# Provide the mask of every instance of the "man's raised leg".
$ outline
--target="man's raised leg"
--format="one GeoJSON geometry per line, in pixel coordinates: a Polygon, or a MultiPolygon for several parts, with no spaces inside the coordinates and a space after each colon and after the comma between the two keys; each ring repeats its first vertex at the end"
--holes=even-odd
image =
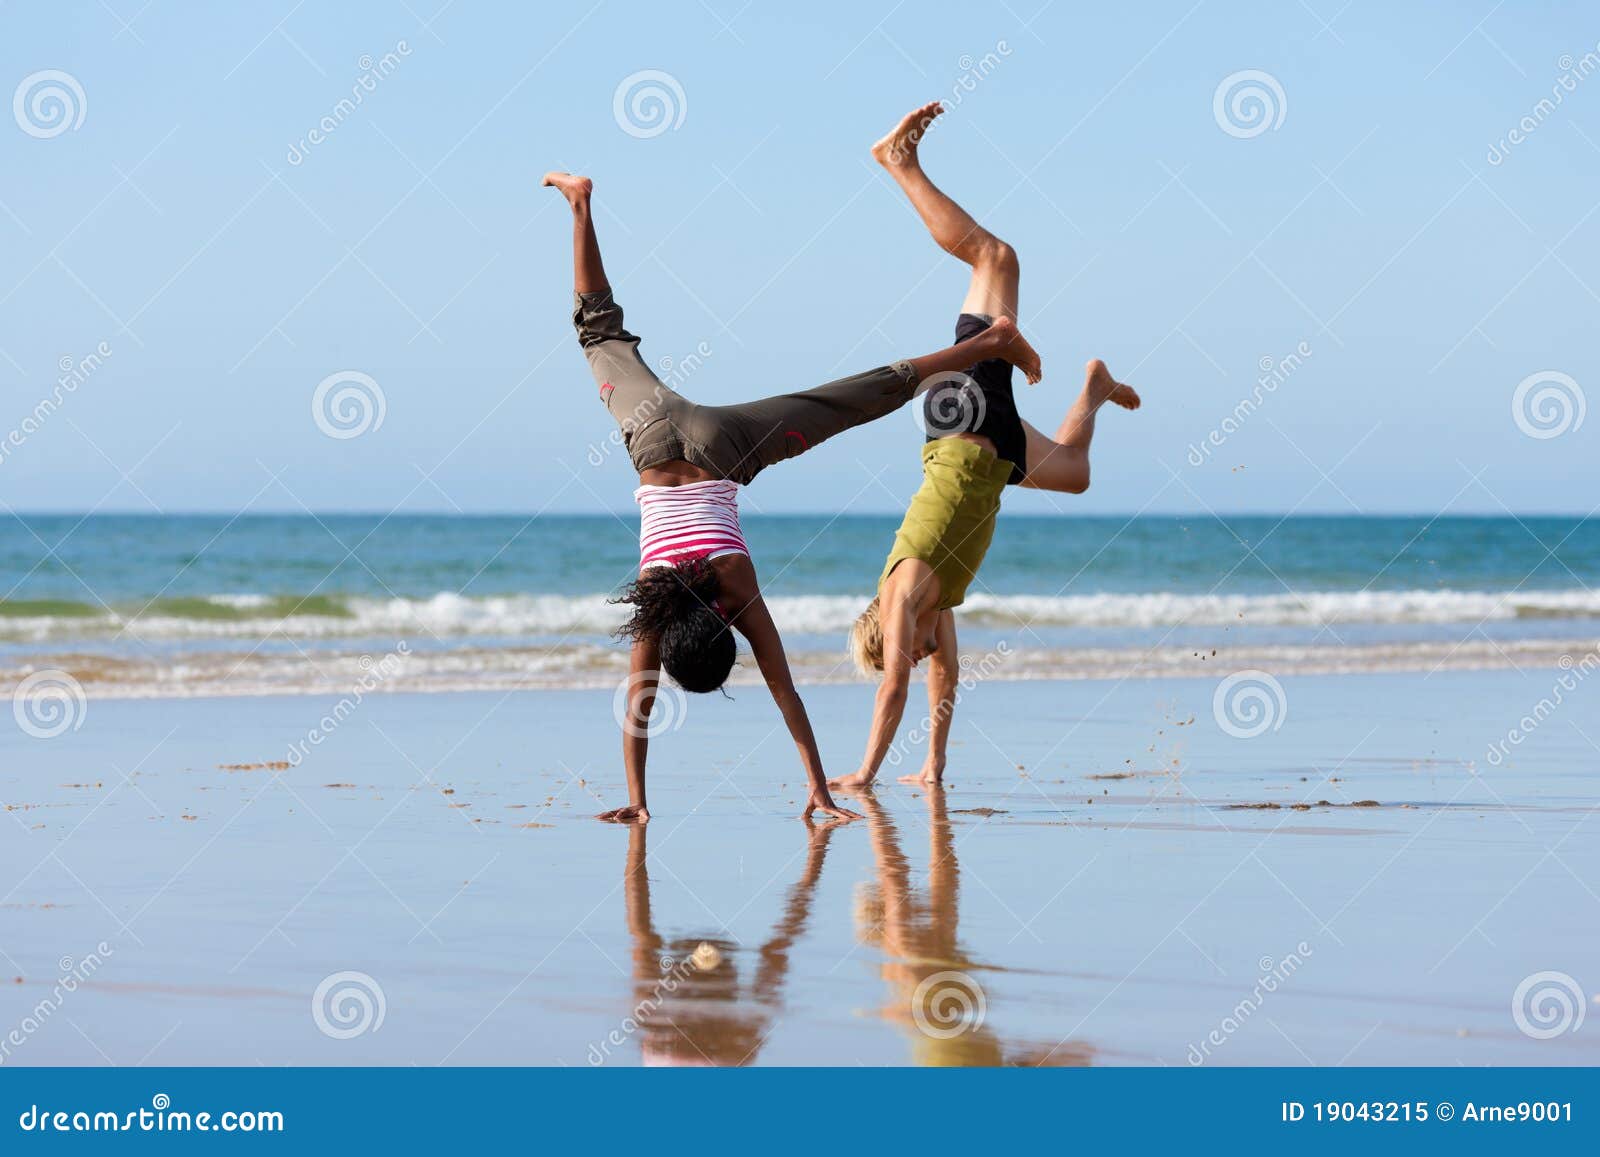
{"type": "Polygon", "coordinates": [[[1108,401],[1129,410],[1137,410],[1142,402],[1133,388],[1114,379],[1103,362],[1096,359],[1086,365],[1085,385],[1052,439],[1025,421],[1027,472],[1021,483],[1024,487],[1080,494],[1088,489],[1090,481],[1089,452],[1095,429],[1095,417],[1099,408],[1108,401]]]}
{"type": "Polygon", "coordinates": [[[931,181],[921,167],[918,146],[929,125],[943,112],[940,102],[932,102],[908,113],[891,132],[872,146],[872,154],[900,186],[937,244],[972,268],[972,280],[960,312],[1017,320],[1019,265],[1015,250],[979,224],[972,216],[931,181]]]}

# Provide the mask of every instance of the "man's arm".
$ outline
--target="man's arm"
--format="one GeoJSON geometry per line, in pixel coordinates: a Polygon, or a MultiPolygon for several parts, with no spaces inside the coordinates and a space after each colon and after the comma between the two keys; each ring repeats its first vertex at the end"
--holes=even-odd
{"type": "Polygon", "coordinates": [[[808,818],[816,811],[841,819],[860,819],[859,814],[837,806],[829,793],[822,762],[805,707],[795,687],[779,633],[761,596],[757,594],[734,616],[733,623],[750,644],[759,669],[796,745],[809,782],[809,797],[803,816],[808,818]]]}
{"type": "Polygon", "coordinates": [[[601,813],[597,818],[608,822],[647,823],[649,819],[646,796],[645,777],[649,722],[660,676],[658,647],[655,639],[636,639],[632,644],[626,713],[623,723],[623,755],[630,801],[629,806],[601,813]]]}
{"type": "Polygon", "coordinates": [[[946,752],[951,723],[958,698],[959,664],[956,630],[952,611],[944,610],[939,613],[935,628],[936,648],[930,657],[928,688],[930,730],[926,760],[921,773],[902,777],[903,782],[937,783],[941,781],[946,763],[946,752]]]}
{"type": "Polygon", "coordinates": [[[875,697],[874,716],[861,766],[856,773],[830,781],[834,787],[859,787],[871,784],[888,752],[902,719],[907,699],[911,672],[916,615],[914,602],[908,592],[886,586],[880,594],[880,616],[883,633],[884,672],[875,697]]]}

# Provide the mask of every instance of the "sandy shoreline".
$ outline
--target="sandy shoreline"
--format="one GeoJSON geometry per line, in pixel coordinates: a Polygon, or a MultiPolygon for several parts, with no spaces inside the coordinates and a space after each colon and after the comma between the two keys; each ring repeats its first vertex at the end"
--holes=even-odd
{"type": "MultiPolygon", "coordinates": [[[[402,639],[364,649],[308,648],[106,654],[87,651],[0,657],[0,693],[9,694],[37,671],[65,671],[93,698],[133,699],[279,695],[344,695],[358,687],[366,694],[613,688],[628,673],[626,649],[604,644],[433,648],[402,639]]],[[[1600,666],[1600,645],[1593,636],[1545,639],[1387,642],[1374,644],[1233,644],[1194,646],[1165,642],[1146,647],[1041,646],[1013,639],[996,648],[967,647],[963,660],[984,667],[986,679],[999,681],[1203,678],[1217,670],[1264,669],[1278,675],[1359,674],[1553,668],[1585,661],[1600,666]]],[[[841,650],[795,650],[789,656],[796,681],[803,685],[861,683],[841,650]]],[[[735,686],[758,687],[762,681],[745,653],[730,682],[735,686]]]]}
{"type": "MultiPolygon", "coordinates": [[[[1521,982],[1545,971],[1571,976],[1592,997],[1597,840],[1592,688],[1582,687],[1496,766],[1484,752],[1549,692],[1548,671],[1284,677],[1277,724],[1246,740],[1226,732],[1211,711],[1219,679],[987,682],[972,688],[958,715],[944,799],[889,782],[870,804],[870,821],[810,834],[798,821],[800,769],[764,695],[736,688],[732,701],[695,698],[653,746],[650,827],[643,837],[586,818],[623,797],[608,691],[372,696],[293,767],[281,764],[326,706],[291,696],[131,702],[90,698],[81,726],[48,740],[6,730],[0,792],[14,829],[0,853],[0,1034],[32,1022],[3,1063],[606,1064],[1195,1064],[1596,1064],[1600,1038],[1590,1027],[1539,1040],[1520,1029],[1510,1007],[1521,982]],[[312,1009],[320,985],[356,973],[382,991],[383,1024],[340,1039],[312,1009]],[[930,1001],[952,972],[968,1010],[942,1026],[930,1001]],[[63,994],[60,981],[93,957],[94,973],[63,994]]],[[[819,686],[806,696],[831,768],[850,766],[871,706],[858,686],[819,686]]]]}

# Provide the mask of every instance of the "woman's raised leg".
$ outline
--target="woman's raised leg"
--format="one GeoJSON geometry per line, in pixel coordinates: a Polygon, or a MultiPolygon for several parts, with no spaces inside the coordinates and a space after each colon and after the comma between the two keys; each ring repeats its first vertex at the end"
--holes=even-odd
{"type": "Polygon", "coordinates": [[[592,182],[589,178],[568,173],[552,171],[546,174],[542,181],[543,186],[556,188],[568,201],[573,213],[574,235],[574,289],[577,294],[601,293],[610,289],[603,266],[599,245],[592,221],[591,208],[592,182]]]}

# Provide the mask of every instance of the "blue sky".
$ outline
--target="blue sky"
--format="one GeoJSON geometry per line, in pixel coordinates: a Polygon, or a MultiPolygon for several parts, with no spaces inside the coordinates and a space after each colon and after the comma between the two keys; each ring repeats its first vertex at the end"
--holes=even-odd
{"type": "MultiPolygon", "coordinates": [[[[960,99],[923,149],[928,172],[1022,254],[1022,322],[1046,359],[1046,382],[1018,393],[1024,416],[1052,429],[1080,384],[1083,360],[1098,355],[1144,391],[1146,409],[1101,422],[1094,489],[1080,499],[1019,493],[1012,511],[1589,511],[1600,483],[1600,416],[1554,437],[1530,437],[1512,414],[1519,383],[1547,371],[1571,404],[1600,387],[1594,327],[1600,302],[1600,76],[1581,73],[1600,58],[1600,26],[1581,4],[1249,4],[1118,5],[885,3],[489,6],[460,3],[208,6],[111,1],[5,7],[0,67],[6,93],[45,69],[67,73],[81,90],[81,123],[65,130],[25,104],[0,126],[0,439],[51,393],[62,361],[110,349],[94,373],[0,457],[0,500],[16,510],[591,510],[628,508],[634,479],[620,453],[589,462],[611,431],[569,330],[569,218],[537,178],[547,167],[581,168],[596,177],[599,228],[619,295],[651,361],[710,349],[683,391],[715,403],[796,388],[945,344],[964,289],[964,268],[935,249],[865,148],[913,104],[960,99]],[[342,370],[368,374],[384,395],[383,423],[354,438],[328,438],[312,418],[317,383],[342,370]],[[671,76],[674,128],[624,130],[613,110],[619,84],[644,69],[671,76]],[[1249,69],[1271,77],[1274,128],[1219,121],[1214,99],[1225,78],[1249,69]],[[1262,364],[1301,347],[1311,352],[1208,457],[1191,453],[1255,388],[1262,364]],[[336,108],[386,52],[394,65],[344,114],[336,108]],[[325,116],[337,124],[318,144],[302,146],[325,116]],[[1537,110],[1567,75],[1560,105],[1537,110]]],[[[920,435],[908,413],[848,434],[757,480],[748,497],[762,511],[890,510],[916,486],[920,435]]]]}

